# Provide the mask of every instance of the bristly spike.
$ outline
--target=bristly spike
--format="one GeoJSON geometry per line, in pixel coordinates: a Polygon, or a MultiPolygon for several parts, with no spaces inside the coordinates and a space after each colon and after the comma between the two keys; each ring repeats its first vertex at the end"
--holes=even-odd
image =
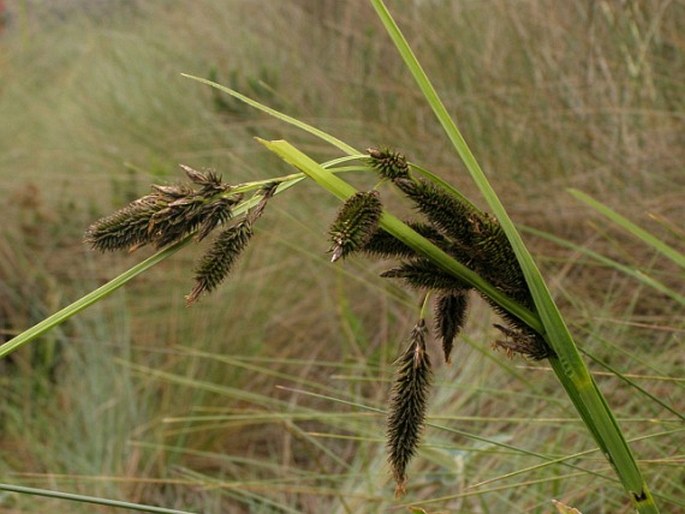
{"type": "Polygon", "coordinates": [[[188,307],[196,302],[203,293],[212,291],[227,277],[240,255],[247,245],[253,234],[251,223],[245,219],[220,233],[208,251],[201,260],[195,272],[195,285],[191,291],[186,297],[186,303],[188,307]]]}
{"type": "Polygon", "coordinates": [[[493,344],[493,348],[504,350],[508,357],[512,357],[515,355],[521,355],[532,360],[537,361],[555,356],[554,350],[547,344],[543,337],[526,326],[521,323],[519,325],[511,323],[509,328],[502,325],[496,324],[493,326],[505,335],[506,339],[502,340],[496,340],[493,344]]]}
{"type": "Polygon", "coordinates": [[[127,250],[147,244],[152,240],[148,230],[149,222],[164,205],[159,202],[155,194],[151,194],[134,201],[125,207],[106,217],[100,219],[90,225],[85,234],[84,241],[92,248],[102,252],[106,251],[127,250]]]}
{"type": "Polygon", "coordinates": [[[427,217],[431,224],[471,253],[475,253],[475,244],[483,222],[482,215],[471,206],[443,190],[431,182],[421,179],[415,180],[409,179],[394,180],[395,185],[410,199],[414,202],[418,210],[427,217]]]}
{"type": "MultiPolygon", "coordinates": [[[[390,234],[381,229],[374,232],[367,242],[361,249],[365,253],[373,257],[392,258],[404,258],[419,257],[415,250],[390,234]]],[[[407,225],[418,233],[446,251],[450,249],[451,243],[435,229],[431,225],[409,221],[404,221],[407,225]]]]}
{"type": "Polygon", "coordinates": [[[434,308],[435,320],[441,340],[445,361],[448,363],[452,362],[450,358],[455,339],[465,324],[468,307],[468,294],[465,290],[457,292],[444,294],[437,298],[434,308]]]}
{"type": "Polygon", "coordinates": [[[430,260],[423,258],[417,258],[403,263],[398,267],[383,272],[381,276],[385,278],[400,278],[406,281],[410,285],[415,288],[450,292],[468,290],[471,286],[450,274],[443,271],[439,268],[430,260]]]}
{"type": "Polygon", "coordinates": [[[426,349],[425,341],[427,330],[425,322],[422,318],[412,330],[409,345],[398,361],[398,367],[394,383],[387,422],[387,441],[389,453],[389,460],[397,486],[396,491],[397,496],[404,494],[407,480],[406,468],[418,447],[425,422],[431,378],[431,364],[426,349]]]}
{"type": "Polygon", "coordinates": [[[364,247],[377,231],[382,209],[379,193],[374,190],[366,192],[359,192],[351,196],[343,205],[329,230],[331,245],[329,250],[332,254],[332,263],[364,247]]]}
{"type": "Polygon", "coordinates": [[[372,166],[376,169],[381,177],[394,181],[401,178],[409,178],[409,167],[405,157],[401,154],[393,151],[387,148],[382,149],[374,148],[370,148],[366,152],[369,154],[372,166]]]}

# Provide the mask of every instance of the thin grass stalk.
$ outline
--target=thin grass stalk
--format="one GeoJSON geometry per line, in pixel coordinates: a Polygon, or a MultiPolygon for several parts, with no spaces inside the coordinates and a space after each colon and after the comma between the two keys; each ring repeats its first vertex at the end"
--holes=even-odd
{"type": "Polygon", "coordinates": [[[620,227],[625,231],[640,239],[646,244],[650,246],[675,263],[682,268],[685,268],[685,255],[662,241],[621,215],[595,199],[583,192],[575,189],[569,189],[568,192],[577,199],[590,207],[620,227]]]}
{"type": "Polygon", "coordinates": [[[522,231],[532,234],[538,237],[543,238],[560,246],[571,249],[588,257],[606,266],[633,278],[646,286],[662,293],[685,307],[685,296],[672,289],[666,285],[641,271],[630,266],[625,265],[587,248],[575,244],[567,240],[555,236],[547,232],[535,229],[531,227],[522,227],[522,231]]]}
{"type": "Polygon", "coordinates": [[[62,500],[99,505],[120,509],[124,509],[136,512],[145,512],[163,514],[193,514],[189,511],[184,511],[136,503],[77,494],[32,487],[19,486],[8,484],[0,484],[0,491],[15,492],[13,493],[27,494],[62,500]]]}
{"type": "Polygon", "coordinates": [[[638,512],[643,514],[659,512],[651,493],[641,474],[634,457],[612,413],[585,364],[537,266],[505,209],[429,79],[382,0],[370,0],[380,19],[417,84],[488,204],[499,221],[513,248],[522,269],[544,328],[542,334],[558,356],[558,362],[553,358],[549,360],[562,385],[578,410],[584,422],[614,468],[638,512]]]}

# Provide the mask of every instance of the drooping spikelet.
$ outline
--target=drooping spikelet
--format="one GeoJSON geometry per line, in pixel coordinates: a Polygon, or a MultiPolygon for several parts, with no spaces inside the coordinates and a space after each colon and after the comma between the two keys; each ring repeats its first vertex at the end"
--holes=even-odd
{"type": "Polygon", "coordinates": [[[468,307],[468,291],[457,291],[459,292],[447,293],[442,295],[437,298],[434,308],[435,320],[441,340],[445,361],[449,363],[455,339],[465,324],[468,307]]]}
{"type": "Polygon", "coordinates": [[[195,271],[195,285],[186,298],[187,307],[196,302],[203,293],[212,292],[228,276],[239,257],[246,247],[253,235],[253,226],[263,213],[268,200],[272,197],[278,184],[272,182],[257,193],[259,200],[255,206],[247,212],[241,220],[231,227],[223,231],[215,240],[208,251],[201,260],[195,271]]]}
{"type": "Polygon", "coordinates": [[[331,261],[334,262],[361,248],[370,240],[377,229],[382,211],[382,206],[379,193],[375,190],[366,192],[359,192],[350,197],[343,205],[329,230],[331,244],[330,251],[332,255],[331,261]]]}
{"type": "Polygon", "coordinates": [[[381,177],[394,181],[401,178],[409,178],[409,167],[404,155],[393,151],[387,148],[381,149],[371,148],[366,151],[370,157],[372,166],[377,170],[381,177]]]}
{"type": "Polygon", "coordinates": [[[221,232],[201,260],[195,272],[195,285],[191,291],[185,298],[188,306],[196,302],[203,293],[212,291],[226,278],[253,235],[252,225],[246,218],[235,225],[221,232]]]}
{"type": "Polygon", "coordinates": [[[410,344],[398,361],[398,367],[393,387],[387,423],[387,441],[389,452],[389,460],[397,486],[396,493],[400,495],[404,494],[407,480],[406,469],[419,444],[421,434],[425,421],[429,389],[431,380],[431,364],[426,349],[425,339],[427,331],[424,320],[420,320],[411,332],[410,344]]]}

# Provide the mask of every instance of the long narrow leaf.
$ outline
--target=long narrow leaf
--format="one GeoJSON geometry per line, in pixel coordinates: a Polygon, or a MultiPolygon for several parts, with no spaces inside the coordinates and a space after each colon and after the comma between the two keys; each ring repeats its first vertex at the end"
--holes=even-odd
{"type": "MultiPolygon", "coordinates": [[[[128,510],[136,512],[144,512],[164,514],[192,514],[191,512],[148,505],[85,495],[38,488],[19,486],[8,484],[0,484],[0,490],[4,491],[51,498],[82,503],[86,503],[99,505],[128,510]]],[[[61,512],[66,512],[69,510],[65,510],[61,512]]]]}
{"type": "Polygon", "coordinates": [[[275,118],[285,122],[313,135],[329,143],[349,155],[360,155],[360,152],[346,143],[319,129],[258,102],[232,89],[207,79],[183,73],[181,75],[187,78],[203,83],[230,95],[235,98],[256,109],[266,113],[275,118]]]}
{"type": "Polygon", "coordinates": [[[584,193],[575,189],[568,189],[569,193],[579,200],[592,208],[614,223],[656,250],[683,268],[685,268],[685,255],[663,242],[618,213],[584,193]]]}
{"type": "Polygon", "coordinates": [[[633,278],[645,285],[664,294],[682,305],[685,305],[685,296],[678,293],[661,282],[647,275],[641,271],[625,265],[591,250],[587,248],[576,245],[569,241],[557,237],[546,232],[535,229],[531,227],[524,227],[522,230],[526,232],[548,240],[560,246],[572,249],[624,274],[633,278]]]}

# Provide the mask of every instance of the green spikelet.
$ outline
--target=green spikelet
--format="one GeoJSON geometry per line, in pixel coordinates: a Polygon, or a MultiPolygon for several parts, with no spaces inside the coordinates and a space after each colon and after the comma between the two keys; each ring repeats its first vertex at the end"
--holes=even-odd
{"type": "Polygon", "coordinates": [[[468,307],[468,296],[466,291],[456,292],[457,293],[444,294],[437,298],[434,308],[435,321],[441,339],[444,356],[446,362],[451,362],[450,356],[452,351],[455,339],[465,324],[468,307]]]}
{"type": "Polygon", "coordinates": [[[379,192],[375,191],[367,192],[359,192],[350,197],[343,205],[329,230],[331,245],[329,252],[333,254],[330,261],[334,262],[361,248],[370,240],[377,229],[382,210],[379,192]]]}
{"type": "Polygon", "coordinates": [[[410,344],[398,361],[398,367],[394,383],[387,422],[387,441],[389,452],[389,460],[397,486],[396,491],[398,495],[404,494],[407,480],[406,469],[419,444],[421,434],[425,421],[427,406],[427,401],[431,379],[431,363],[426,351],[425,339],[427,331],[424,320],[420,320],[411,332],[410,344]]]}
{"type": "Polygon", "coordinates": [[[221,232],[200,262],[195,273],[195,285],[191,291],[185,298],[188,306],[196,302],[203,293],[212,291],[227,277],[235,263],[253,235],[252,225],[246,218],[235,225],[221,232]]]}
{"type": "Polygon", "coordinates": [[[371,148],[366,151],[370,157],[372,166],[376,169],[381,177],[394,181],[401,178],[409,178],[409,168],[405,156],[386,148],[380,149],[371,148]]]}

